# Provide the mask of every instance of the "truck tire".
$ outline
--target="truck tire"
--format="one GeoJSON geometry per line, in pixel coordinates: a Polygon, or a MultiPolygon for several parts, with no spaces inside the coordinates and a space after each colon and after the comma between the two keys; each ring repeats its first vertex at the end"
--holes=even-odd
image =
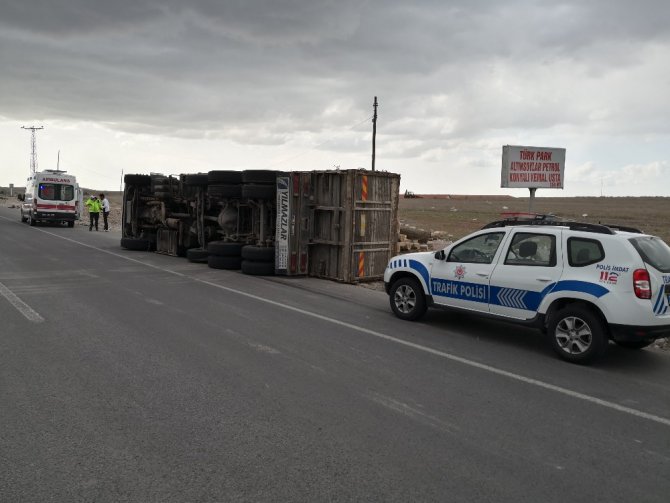
{"type": "Polygon", "coordinates": [[[188,261],[195,263],[207,263],[209,254],[208,251],[202,248],[192,248],[187,250],[186,255],[188,261]]]}
{"type": "Polygon", "coordinates": [[[275,269],[274,262],[258,262],[247,260],[242,260],[241,267],[242,273],[249,275],[269,276],[275,274],[275,269]]]}
{"type": "Polygon", "coordinates": [[[184,175],[184,184],[190,186],[206,186],[208,183],[208,174],[197,173],[199,174],[188,174],[184,175]]]}
{"type": "Polygon", "coordinates": [[[237,198],[242,197],[242,184],[216,185],[212,185],[210,184],[207,189],[207,193],[209,197],[224,199],[237,198]]]}
{"type": "Polygon", "coordinates": [[[150,251],[152,244],[150,240],[141,238],[137,238],[123,237],[121,240],[121,247],[129,250],[138,251],[150,251]]]}
{"type": "Polygon", "coordinates": [[[213,255],[209,254],[207,262],[210,268],[230,270],[239,270],[241,267],[242,260],[240,256],[225,256],[213,255]]]}
{"type": "Polygon", "coordinates": [[[68,220],[67,225],[69,228],[73,228],[74,226],[74,221],[69,221],[68,220]]]}
{"type": "Polygon", "coordinates": [[[146,186],[151,184],[151,178],[149,175],[133,174],[126,174],[124,177],[124,183],[131,185],[135,185],[146,186]]]}
{"type": "Polygon", "coordinates": [[[240,257],[241,251],[244,247],[244,243],[231,242],[221,241],[212,241],[207,244],[207,250],[210,255],[223,256],[236,257],[240,257]]]}
{"type": "Polygon", "coordinates": [[[242,172],[238,171],[227,170],[215,171],[217,170],[208,172],[208,184],[238,184],[242,183],[242,172]]]}
{"type": "Polygon", "coordinates": [[[276,187],[273,185],[246,184],[242,186],[242,197],[245,199],[261,199],[265,200],[274,199],[276,196],[276,187]]]}
{"type": "Polygon", "coordinates": [[[33,217],[31,212],[28,213],[27,221],[30,226],[36,226],[36,221],[33,217]]]}
{"type": "Polygon", "coordinates": [[[275,254],[275,247],[264,247],[249,245],[247,245],[241,248],[241,255],[243,259],[251,261],[260,262],[272,262],[274,266],[275,254]]]}
{"type": "Polygon", "coordinates": [[[274,185],[276,181],[276,178],[279,172],[272,170],[246,170],[242,172],[242,182],[246,184],[247,183],[258,184],[265,184],[274,185]]]}

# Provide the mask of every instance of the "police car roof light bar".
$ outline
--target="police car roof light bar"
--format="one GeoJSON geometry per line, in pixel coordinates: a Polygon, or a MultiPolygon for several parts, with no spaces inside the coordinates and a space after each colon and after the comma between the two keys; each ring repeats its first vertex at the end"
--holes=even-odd
{"type": "Polygon", "coordinates": [[[514,218],[495,221],[485,225],[482,229],[510,226],[511,225],[533,225],[562,226],[567,227],[572,230],[576,230],[604,234],[615,234],[614,230],[606,225],[572,221],[557,219],[555,215],[537,215],[532,218],[514,218]]]}

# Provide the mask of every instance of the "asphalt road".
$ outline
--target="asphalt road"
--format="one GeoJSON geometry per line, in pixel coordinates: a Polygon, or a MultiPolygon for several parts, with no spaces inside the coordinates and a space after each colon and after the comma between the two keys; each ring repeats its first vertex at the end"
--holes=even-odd
{"type": "Polygon", "coordinates": [[[652,349],[631,352],[612,345],[605,360],[589,368],[558,361],[540,335],[532,330],[442,311],[431,312],[419,323],[402,322],[392,315],[384,292],[309,278],[257,278],[157,254],[122,250],[118,233],[89,232],[85,227],[32,227],[19,223],[17,210],[0,208],[0,502],[78,501],[143,502],[247,501],[666,502],[670,493],[670,354],[652,349]]]}

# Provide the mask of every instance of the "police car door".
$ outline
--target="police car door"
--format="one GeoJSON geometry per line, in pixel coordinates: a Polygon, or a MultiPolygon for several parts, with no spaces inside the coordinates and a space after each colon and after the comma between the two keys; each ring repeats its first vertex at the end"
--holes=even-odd
{"type": "Polygon", "coordinates": [[[448,250],[444,260],[435,260],[431,272],[431,291],[434,303],[448,306],[488,312],[489,294],[489,279],[497,261],[505,234],[503,230],[483,232],[458,244],[448,250]]]}
{"type": "Polygon", "coordinates": [[[543,298],[553,287],[560,278],[562,271],[561,244],[561,229],[515,229],[505,246],[499,263],[491,277],[490,290],[490,309],[491,313],[518,319],[530,319],[534,317],[543,298]]]}

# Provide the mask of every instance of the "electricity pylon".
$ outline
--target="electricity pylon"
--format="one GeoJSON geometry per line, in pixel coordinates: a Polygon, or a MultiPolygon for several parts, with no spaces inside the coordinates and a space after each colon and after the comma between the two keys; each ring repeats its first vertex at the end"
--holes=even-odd
{"type": "Polygon", "coordinates": [[[36,131],[39,130],[44,129],[43,126],[37,127],[33,126],[29,127],[22,126],[22,129],[31,130],[31,150],[30,173],[31,177],[33,177],[37,170],[37,165],[36,142],[36,131]]]}

